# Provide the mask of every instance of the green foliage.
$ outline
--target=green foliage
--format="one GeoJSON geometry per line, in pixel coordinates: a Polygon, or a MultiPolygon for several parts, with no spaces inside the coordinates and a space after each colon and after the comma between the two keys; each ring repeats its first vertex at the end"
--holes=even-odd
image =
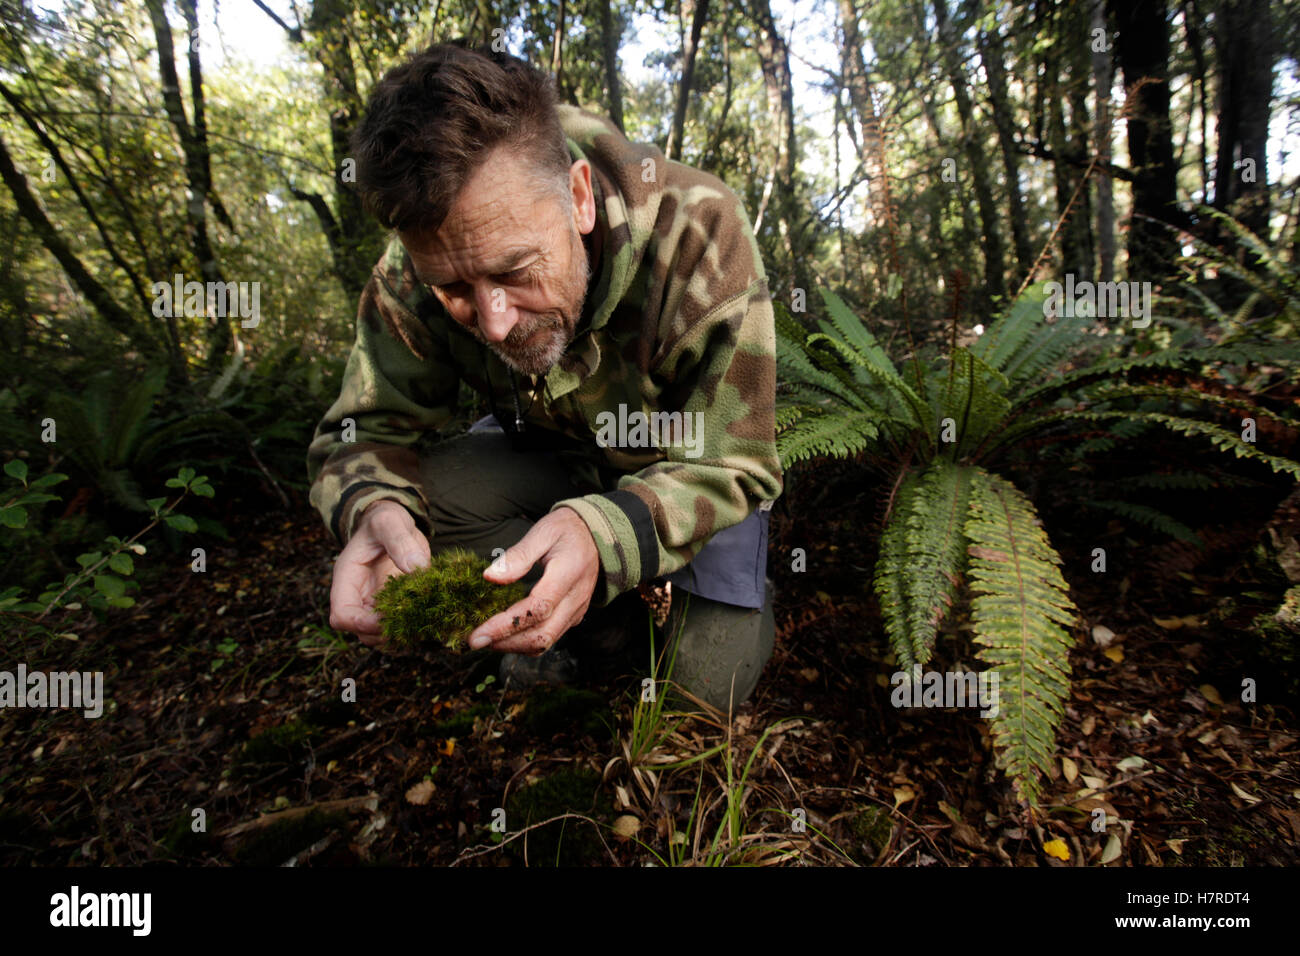
{"type": "Polygon", "coordinates": [[[247,435],[241,422],[220,410],[186,407],[173,403],[172,409],[161,408],[160,401],[166,381],[166,370],[159,365],[148,368],[139,382],[123,387],[121,374],[106,371],[92,375],[84,389],[75,394],[54,393],[50,398],[60,446],[100,490],[108,501],[132,511],[147,513],[151,510],[141,491],[142,484],[160,471],[169,471],[179,466],[194,448],[220,447],[247,435]]]}
{"type": "Polygon", "coordinates": [[[937,458],[923,473],[909,475],[899,489],[882,538],[875,574],[875,585],[890,640],[901,667],[907,671],[928,659],[939,625],[954,601],[965,551],[964,524],[974,470],[937,458]]]}
{"type": "Polygon", "coordinates": [[[1198,206],[1198,213],[1219,224],[1244,252],[1242,260],[1195,236],[1189,237],[1195,252],[1183,262],[1185,270],[1192,273],[1212,272],[1233,277],[1250,290],[1244,301],[1231,313],[1225,311],[1193,281],[1185,281],[1179,289],[1194,308],[1208,315],[1218,323],[1223,341],[1230,342],[1249,337],[1272,337],[1282,342],[1300,340],[1300,269],[1234,218],[1212,207],[1198,206]]]}
{"type": "MultiPolygon", "coordinates": [[[[165,484],[181,490],[181,495],[168,505],[164,497],[149,500],[153,519],[128,540],[109,534],[98,549],[77,555],[78,570],[66,574],[61,581],[50,582],[33,600],[22,585],[9,585],[0,590],[0,625],[12,639],[35,638],[43,642],[58,637],[78,638],[70,628],[71,615],[88,608],[101,622],[110,610],[134,607],[136,600],[127,592],[139,586],[131,579],[136,570],[135,559],[148,553],[145,545],[138,540],[163,522],[181,533],[197,529],[193,519],[174,510],[187,493],[211,498],[215,492],[205,477],[186,467],[165,484]]],[[[66,479],[64,475],[50,474],[28,483],[26,464],[17,458],[5,464],[6,475],[22,483],[23,492],[0,495],[0,512],[9,515],[10,535],[28,531],[26,508],[60,499],[41,490],[66,479]]]]}
{"type": "Polygon", "coordinates": [[[451,549],[434,555],[429,565],[407,574],[392,576],[375,596],[375,608],[382,621],[382,632],[395,650],[407,649],[435,641],[454,651],[461,651],[469,634],[482,623],[527,596],[527,587],[518,583],[502,586],[491,584],[482,577],[489,563],[464,549],[451,549]]]}
{"type": "Polygon", "coordinates": [[[1077,610],[1069,598],[1067,586],[1058,569],[1061,559],[1040,527],[1034,507],[1013,485],[978,468],[971,482],[970,510],[964,528],[971,560],[968,568],[976,643],[983,645],[978,655],[998,676],[998,710],[992,729],[999,749],[999,766],[1007,771],[1024,799],[1036,806],[1039,789],[1037,774],[1050,775],[1055,735],[1069,690],[1067,657],[1077,610]]]}
{"type": "MultiPolygon", "coordinates": [[[[1036,434],[1063,438],[1101,423],[1111,428],[1093,448],[1104,448],[1157,427],[1205,441],[1222,451],[1267,465],[1276,472],[1300,477],[1300,464],[1261,450],[1236,432],[1200,415],[1252,416],[1276,426],[1296,427],[1296,423],[1243,396],[1215,394],[1202,375],[1227,363],[1296,363],[1300,358],[1296,345],[1246,340],[1118,357],[1099,355],[1104,339],[1089,319],[1053,317],[1041,284],[1015,300],[971,348],[954,345],[946,356],[923,350],[900,373],[869,329],[837,296],[823,291],[828,316],[812,334],[778,309],[778,367],[781,374],[778,444],[785,467],[818,455],[849,457],[864,453],[894,474],[894,493],[884,523],[874,581],[888,638],[901,665],[909,670],[930,660],[940,625],[964,591],[972,594],[972,622],[980,659],[991,666],[1007,701],[991,719],[1000,762],[1025,800],[1036,807],[1040,775],[1049,771],[1055,731],[1069,690],[1067,652],[1076,611],[1057,567],[1061,560],[1042,529],[1032,503],[990,467],[1016,465],[1015,453],[1036,434]],[[1176,370],[1181,383],[1140,380],[1140,373],[1176,370]]],[[[1109,498],[1079,503],[1110,510],[1187,540],[1193,535],[1187,527],[1151,508],[1109,498]]]]}

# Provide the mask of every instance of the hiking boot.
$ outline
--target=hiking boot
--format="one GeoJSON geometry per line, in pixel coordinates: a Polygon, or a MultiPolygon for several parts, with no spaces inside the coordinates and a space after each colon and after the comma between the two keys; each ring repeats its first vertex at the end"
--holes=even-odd
{"type": "MultiPolygon", "coordinates": [[[[680,602],[676,591],[665,630],[665,640],[675,639],[680,629],[671,682],[725,714],[749,698],[757,686],[762,670],[773,653],[775,628],[772,579],[766,580],[765,606],[761,609],[744,608],[710,600],[697,595],[682,594],[680,602]]],[[[668,699],[671,706],[685,710],[697,710],[697,706],[670,688],[668,699]]]]}

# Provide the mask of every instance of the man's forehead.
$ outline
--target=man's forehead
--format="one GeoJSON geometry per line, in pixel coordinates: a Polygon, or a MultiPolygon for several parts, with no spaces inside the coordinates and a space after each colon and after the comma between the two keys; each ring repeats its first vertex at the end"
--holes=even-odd
{"type": "MultiPolygon", "coordinates": [[[[421,272],[449,270],[500,271],[502,265],[543,250],[546,238],[542,215],[545,197],[536,193],[535,180],[517,158],[500,151],[492,154],[466,183],[437,232],[403,235],[403,241],[421,272]]],[[[432,282],[446,277],[435,275],[427,277],[432,282]]]]}

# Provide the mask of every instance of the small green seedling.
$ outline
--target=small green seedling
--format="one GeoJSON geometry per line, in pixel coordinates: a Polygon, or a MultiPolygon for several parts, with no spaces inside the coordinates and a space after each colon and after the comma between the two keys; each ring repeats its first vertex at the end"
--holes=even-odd
{"type": "Polygon", "coordinates": [[[376,595],[374,605],[381,620],[381,628],[391,647],[400,650],[413,648],[435,641],[456,652],[464,649],[468,635],[481,624],[525,597],[529,590],[522,584],[494,585],[481,577],[489,563],[464,549],[453,549],[433,556],[430,566],[390,578],[376,595]]]}

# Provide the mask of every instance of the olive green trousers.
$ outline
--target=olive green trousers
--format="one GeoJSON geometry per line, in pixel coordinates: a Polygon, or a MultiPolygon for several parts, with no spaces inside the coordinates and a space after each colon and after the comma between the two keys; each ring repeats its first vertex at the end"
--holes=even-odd
{"type": "MultiPolygon", "coordinates": [[[[651,629],[648,609],[635,591],[620,596],[606,608],[590,608],[586,617],[556,643],[578,656],[619,660],[643,676],[651,674],[650,640],[674,660],[670,682],[726,714],[751,696],[773,649],[774,631],[770,585],[763,608],[740,607],[674,587],[670,614],[662,629],[651,629]]],[[[421,455],[421,476],[432,511],[433,532],[430,543],[435,552],[459,546],[490,560],[495,550],[513,547],[558,500],[610,489],[578,487],[553,453],[514,451],[506,434],[495,429],[473,431],[425,449],[421,455]]],[[[539,564],[522,580],[532,583],[542,575],[539,564]]],[[[673,693],[672,703],[689,706],[689,698],[673,693]]]]}

